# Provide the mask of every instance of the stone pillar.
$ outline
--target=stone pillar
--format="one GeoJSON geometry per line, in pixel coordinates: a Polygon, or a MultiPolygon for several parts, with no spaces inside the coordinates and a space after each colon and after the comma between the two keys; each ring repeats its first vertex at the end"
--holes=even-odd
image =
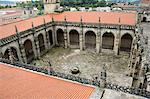
{"type": "Polygon", "coordinates": [[[101,35],[102,34],[98,32],[96,36],[96,52],[99,53],[101,52],[102,48],[101,35]]]}
{"type": "Polygon", "coordinates": [[[11,62],[12,64],[14,61],[12,54],[11,48],[8,48],[8,51],[9,59],[11,62]]]}
{"type": "Polygon", "coordinates": [[[70,47],[70,36],[68,31],[67,33],[67,39],[68,37],[67,42],[69,49],[70,47]]]}
{"type": "Polygon", "coordinates": [[[46,42],[44,42],[46,50],[47,52],[50,47],[49,38],[48,34],[46,30],[47,28],[45,19],[43,19],[44,23],[44,29],[45,32],[44,35],[45,33],[44,37],[45,35],[44,39],[45,37],[44,41],[46,42]]]}
{"type": "Polygon", "coordinates": [[[33,21],[32,23],[32,31],[33,37],[34,45],[32,45],[34,54],[36,56],[33,58],[38,58],[38,55],[37,46],[40,46],[36,44],[38,41],[38,39],[35,34],[36,32],[33,21]]]}
{"type": "Polygon", "coordinates": [[[82,33],[80,34],[79,35],[80,47],[81,52],[83,49],[83,33],[82,33]]]}
{"type": "Polygon", "coordinates": [[[147,89],[145,90],[150,91],[150,73],[149,71],[146,75],[147,79],[147,89]]]}
{"type": "Polygon", "coordinates": [[[64,38],[65,48],[69,47],[68,46],[67,41],[67,29],[64,29],[64,38]]]}
{"type": "Polygon", "coordinates": [[[114,42],[114,50],[113,48],[115,55],[119,55],[119,48],[120,38],[119,33],[117,34],[116,35],[114,42]]]}
{"type": "MultiPolygon", "coordinates": [[[[51,20],[52,20],[52,32],[53,44],[54,45],[58,45],[57,36],[57,35],[55,27],[55,22],[53,16],[51,20]]],[[[52,47],[52,44],[50,44],[51,45],[52,47]]]]}
{"type": "MultiPolygon", "coordinates": [[[[21,58],[20,62],[28,63],[27,62],[26,54],[25,51],[23,43],[22,45],[21,35],[19,34],[17,26],[15,26],[15,28],[17,36],[17,40],[19,48],[20,53],[21,55],[20,54],[21,58]]],[[[18,57],[19,57],[19,56],[18,55],[18,57]]]]}
{"type": "Polygon", "coordinates": [[[50,49],[50,42],[49,38],[48,31],[44,31],[46,32],[46,41],[47,49],[50,49]]]}
{"type": "Polygon", "coordinates": [[[24,46],[23,44],[20,44],[20,51],[22,59],[24,63],[27,63],[27,59],[24,46]]]}
{"type": "Polygon", "coordinates": [[[101,18],[99,16],[99,24],[98,28],[97,32],[98,30],[96,37],[96,51],[97,53],[101,53],[102,51],[102,42],[101,29],[101,18]]]}
{"type": "Polygon", "coordinates": [[[36,54],[37,56],[35,57],[40,58],[40,51],[38,38],[39,37],[35,37],[35,42],[36,50],[36,54]]]}
{"type": "Polygon", "coordinates": [[[56,29],[55,31],[55,26],[53,26],[52,32],[53,40],[54,44],[58,45],[57,36],[56,29]]]}
{"type": "MultiPolygon", "coordinates": [[[[80,51],[83,51],[83,22],[82,24],[83,21],[81,16],[80,21],[80,28],[81,28],[79,36],[80,46],[80,51]]],[[[85,39],[85,38],[84,37],[84,39],[85,39]]]]}
{"type": "Polygon", "coordinates": [[[47,33],[45,29],[44,33],[45,32],[44,34],[46,34],[42,36],[44,36],[44,39],[45,51],[43,52],[47,52],[49,48],[48,42],[47,39],[47,33]]]}
{"type": "Polygon", "coordinates": [[[118,28],[118,32],[115,37],[114,45],[114,49],[115,55],[119,55],[120,44],[121,40],[120,42],[121,29],[121,24],[120,23],[121,21],[120,17],[118,21],[119,25],[118,28]]]}
{"type": "Polygon", "coordinates": [[[83,50],[87,49],[86,48],[85,43],[85,34],[83,34],[83,50]]]}

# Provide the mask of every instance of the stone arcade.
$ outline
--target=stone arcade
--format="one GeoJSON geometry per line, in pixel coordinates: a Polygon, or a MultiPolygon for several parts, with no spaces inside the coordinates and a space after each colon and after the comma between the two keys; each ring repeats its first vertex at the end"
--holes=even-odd
{"type": "MultiPolygon", "coordinates": [[[[147,39],[143,37],[142,32],[142,28],[140,27],[140,23],[141,19],[138,18],[138,13],[110,12],[64,12],[60,14],[52,13],[41,16],[36,17],[9,24],[1,25],[0,29],[0,58],[10,59],[12,63],[14,61],[19,61],[22,63],[31,63],[33,59],[38,59],[48,51],[55,46],[61,46],[65,48],[75,48],[79,49],[83,51],[87,49],[91,49],[98,53],[102,53],[106,50],[110,52],[114,53],[114,55],[119,55],[119,52],[122,51],[128,52],[130,55],[130,62],[128,66],[130,71],[129,76],[133,77],[133,86],[137,88],[142,88],[146,89],[150,92],[150,87],[149,83],[146,78],[145,75],[149,69],[147,63],[143,60],[146,60],[146,49],[147,39]]],[[[44,12],[47,13],[48,9],[44,12]]],[[[56,0],[55,4],[58,1],[56,0]]],[[[146,76],[149,77],[149,74],[146,76]]]]}

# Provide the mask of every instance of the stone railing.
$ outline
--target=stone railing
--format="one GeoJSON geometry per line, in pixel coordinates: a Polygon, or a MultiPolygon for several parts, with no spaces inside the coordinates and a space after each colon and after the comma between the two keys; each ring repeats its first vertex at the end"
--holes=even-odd
{"type": "Polygon", "coordinates": [[[47,69],[45,68],[33,66],[29,65],[31,64],[26,64],[18,62],[13,62],[13,63],[10,61],[6,59],[2,59],[1,57],[0,62],[1,62],[13,65],[14,66],[24,68],[30,70],[31,70],[42,73],[49,75],[58,77],[69,80],[78,82],[79,83],[85,84],[92,85],[99,87],[100,87],[100,82],[96,81],[98,80],[93,80],[80,77],[69,74],[62,73],[52,70],[48,68],[47,69]]]}
{"type": "Polygon", "coordinates": [[[117,84],[106,83],[106,86],[104,86],[108,89],[110,89],[123,92],[131,94],[140,96],[148,98],[150,98],[150,92],[145,90],[145,89],[134,88],[122,86],[116,85],[117,84]]]}
{"type": "MultiPolygon", "coordinates": [[[[50,69],[46,68],[48,69],[40,67],[32,66],[30,64],[26,64],[18,62],[12,62],[9,60],[0,58],[0,62],[10,64],[14,66],[20,67],[23,68],[34,71],[46,74],[47,75],[49,75],[62,78],[65,79],[73,81],[84,84],[93,85],[99,87],[101,87],[100,81],[96,80],[88,79],[76,76],[69,74],[68,74],[57,72],[49,68],[50,69]]],[[[150,98],[150,92],[143,89],[132,88],[123,86],[121,86],[109,83],[106,83],[104,87],[108,89],[111,89],[116,91],[120,91],[122,92],[131,94],[140,96],[148,98],[150,98]]]]}

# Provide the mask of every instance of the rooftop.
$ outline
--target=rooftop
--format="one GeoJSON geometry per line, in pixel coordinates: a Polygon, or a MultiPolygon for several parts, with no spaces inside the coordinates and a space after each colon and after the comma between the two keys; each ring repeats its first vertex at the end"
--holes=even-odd
{"type": "Polygon", "coordinates": [[[141,0],[141,3],[144,4],[150,4],[150,0],[141,0]]]}
{"type": "Polygon", "coordinates": [[[11,99],[15,98],[20,99],[29,99],[33,98],[38,99],[49,99],[47,98],[54,99],[88,99],[95,88],[89,86],[85,86],[77,83],[70,82],[63,80],[57,79],[52,77],[39,74],[32,72],[27,71],[17,68],[12,67],[6,64],[4,64],[0,63],[0,83],[0,99],[11,99]]]}
{"type": "Polygon", "coordinates": [[[0,25],[0,39],[5,38],[12,35],[16,34],[15,26],[17,26],[19,32],[25,31],[26,30],[32,28],[32,21],[34,24],[34,26],[38,26],[43,24],[44,23],[43,19],[47,20],[46,21],[46,22],[50,22],[52,18],[53,17],[55,21],[64,21],[65,16],[68,22],[80,22],[82,16],[82,18],[83,22],[90,23],[98,23],[99,21],[99,16],[101,20],[101,23],[108,24],[116,24],[129,25],[133,26],[136,25],[136,13],[114,12],[62,12],[64,13],[54,14],[53,13],[45,15],[32,18],[8,24],[2,25],[0,25]],[[119,21],[120,19],[120,23],[119,21]]]}

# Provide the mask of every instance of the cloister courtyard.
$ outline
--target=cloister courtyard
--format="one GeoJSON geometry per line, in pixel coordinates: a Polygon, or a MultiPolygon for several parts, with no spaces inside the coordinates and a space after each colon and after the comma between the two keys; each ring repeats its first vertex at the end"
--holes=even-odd
{"type": "Polygon", "coordinates": [[[127,86],[131,86],[132,79],[128,76],[126,76],[129,72],[128,66],[129,58],[129,53],[121,52],[120,55],[117,56],[112,53],[112,51],[108,50],[104,50],[103,53],[100,53],[98,54],[94,51],[90,49],[84,50],[86,51],[81,51],[78,49],[71,49],[69,48],[65,49],[62,47],[54,47],[46,54],[41,57],[37,60],[34,60],[31,64],[36,66],[40,66],[48,67],[51,63],[51,67],[56,71],[69,74],[72,74],[71,71],[74,68],[78,68],[80,72],[81,73],[75,74],[73,74],[73,75],[82,77],[90,79],[95,79],[95,77],[100,77],[101,71],[104,71],[104,67],[106,70],[107,74],[107,78],[108,82],[113,82],[113,83],[122,85],[127,86]]]}

